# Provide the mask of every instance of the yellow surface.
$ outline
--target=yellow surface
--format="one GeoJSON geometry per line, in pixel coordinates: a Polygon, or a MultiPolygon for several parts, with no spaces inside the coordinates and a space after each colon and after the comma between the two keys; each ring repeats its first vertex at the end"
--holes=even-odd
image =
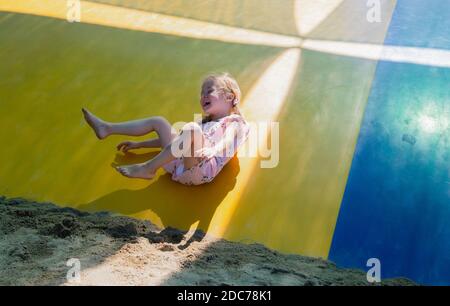
{"type": "MultiPolygon", "coordinates": [[[[116,143],[132,137],[116,136],[99,142],[83,120],[80,109],[83,105],[108,121],[121,121],[161,114],[173,122],[193,120],[194,112],[200,112],[199,97],[201,79],[209,72],[227,70],[237,77],[244,93],[248,92],[259,76],[283,51],[276,48],[246,46],[208,41],[202,41],[82,24],[72,24],[62,21],[27,15],[1,14],[0,29],[6,47],[0,50],[2,62],[0,74],[9,78],[2,78],[0,126],[3,142],[11,144],[0,150],[0,156],[5,162],[0,166],[1,195],[20,196],[88,209],[109,210],[150,219],[160,224],[188,228],[193,218],[204,221],[201,227],[207,229],[211,215],[234,184],[237,168],[230,165],[214,184],[190,188],[170,181],[168,174],[151,184],[142,180],[130,180],[119,175],[111,166],[115,163],[126,164],[148,159],[152,156],[145,150],[126,157],[115,152],[116,143]],[[118,194],[137,194],[124,201],[118,194]],[[106,202],[101,199],[114,199],[106,202]]],[[[156,135],[149,135],[138,139],[147,139],[156,135]]]]}
{"type": "MultiPolygon", "coordinates": [[[[19,196],[92,210],[107,210],[150,220],[160,226],[172,226],[187,229],[194,223],[213,234],[240,241],[256,241],[285,252],[327,257],[334,228],[376,62],[313,52],[273,47],[299,38],[258,31],[260,42],[248,37],[226,33],[222,36],[199,40],[198,23],[181,18],[179,27],[171,25],[170,35],[162,35],[149,23],[136,23],[135,16],[156,16],[150,12],[90,3],[91,13],[81,14],[82,23],[72,23],[51,18],[0,12],[1,59],[0,124],[4,146],[0,152],[0,195],[19,196]],[[199,112],[198,98],[201,78],[211,71],[228,71],[237,77],[244,95],[242,110],[251,121],[280,120],[280,165],[273,169],[260,169],[260,158],[235,158],[210,185],[188,187],[172,182],[169,175],[163,173],[151,182],[123,178],[110,167],[114,164],[129,164],[149,159],[156,153],[146,149],[126,156],[115,153],[115,144],[130,137],[115,136],[99,142],[83,120],[79,108],[86,107],[106,120],[121,121],[162,114],[172,122],[193,120],[193,112],[199,112]],[[130,14],[134,18],[127,18],[121,14],[130,14]]],[[[1,0],[0,9],[65,19],[65,9],[55,1],[28,1],[18,2],[1,0]]],[[[267,132],[262,137],[271,137],[267,132]]]]}

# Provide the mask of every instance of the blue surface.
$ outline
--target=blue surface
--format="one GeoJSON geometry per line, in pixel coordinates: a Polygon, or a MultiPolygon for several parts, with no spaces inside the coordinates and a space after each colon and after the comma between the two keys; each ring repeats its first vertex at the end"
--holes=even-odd
{"type": "Polygon", "coordinates": [[[424,284],[450,284],[450,144],[449,129],[443,130],[445,122],[449,120],[449,105],[450,97],[448,85],[450,78],[450,70],[403,64],[381,63],[379,65],[375,83],[369,100],[340,211],[329,256],[329,259],[342,266],[365,268],[367,260],[372,257],[380,259],[382,266],[382,278],[404,276],[424,284]],[[431,120],[422,118],[434,118],[435,123],[430,124],[431,120]]]}
{"type": "Polygon", "coordinates": [[[385,41],[385,45],[395,45],[411,47],[421,47],[443,49],[450,49],[450,0],[398,0],[389,28],[385,41]]]}
{"type": "MultiPolygon", "coordinates": [[[[380,259],[382,278],[404,276],[423,284],[450,284],[450,69],[438,68],[408,64],[380,62],[378,66],[362,125],[335,231],[329,255],[329,259],[341,266],[366,268],[367,259],[374,257],[380,259]]],[[[450,25],[450,2],[446,1],[399,1],[386,42],[388,44],[443,48],[449,49],[450,25]],[[418,20],[409,20],[413,16],[419,16],[418,20]]]]}
{"type": "Polygon", "coordinates": [[[383,277],[404,276],[409,277],[421,283],[440,284],[450,284],[450,139],[449,135],[450,109],[450,96],[449,92],[450,70],[403,64],[381,63],[378,68],[376,79],[366,111],[365,116],[341,208],[329,258],[340,265],[365,268],[367,259],[373,257],[380,258],[382,265],[383,277]]]}

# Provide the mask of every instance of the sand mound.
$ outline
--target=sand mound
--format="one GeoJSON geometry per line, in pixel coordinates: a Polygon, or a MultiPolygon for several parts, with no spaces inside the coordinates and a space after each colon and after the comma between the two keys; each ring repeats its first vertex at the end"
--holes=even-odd
{"type": "MultiPolygon", "coordinates": [[[[369,285],[364,271],[337,268],[333,263],[320,259],[284,254],[271,250],[259,244],[242,244],[214,238],[199,231],[188,233],[170,227],[162,230],[149,222],[112,214],[107,212],[88,213],[69,208],[62,208],[49,203],[38,203],[18,198],[8,199],[0,196],[0,285],[186,285],[369,285]],[[66,277],[72,266],[67,266],[67,261],[72,258],[77,258],[81,266],[80,282],[68,281],[66,277]]],[[[404,279],[384,280],[380,285],[415,285],[411,281],[404,279]]]]}

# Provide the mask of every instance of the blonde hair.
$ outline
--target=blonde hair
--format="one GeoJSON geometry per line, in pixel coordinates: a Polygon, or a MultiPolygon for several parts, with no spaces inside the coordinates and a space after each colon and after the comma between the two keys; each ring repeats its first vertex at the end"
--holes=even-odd
{"type": "MultiPolygon", "coordinates": [[[[237,82],[229,73],[222,73],[218,74],[211,74],[205,77],[202,83],[202,87],[207,81],[212,81],[219,85],[221,89],[224,89],[225,91],[234,95],[233,104],[231,113],[236,114],[242,116],[239,110],[238,105],[241,99],[241,91],[237,82]]],[[[202,124],[211,120],[210,116],[205,116],[202,121],[202,124]]]]}

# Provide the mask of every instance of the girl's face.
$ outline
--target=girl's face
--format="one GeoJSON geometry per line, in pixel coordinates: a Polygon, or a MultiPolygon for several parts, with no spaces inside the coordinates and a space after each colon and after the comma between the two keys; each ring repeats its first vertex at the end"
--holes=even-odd
{"type": "Polygon", "coordinates": [[[227,93],[223,88],[219,87],[217,83],[213,81],[206,81],[202,86],[201,96],[200,103],[204,113],[208,115],[217,116],[230,114],[232,107],[233,94],[227,93]]]}

